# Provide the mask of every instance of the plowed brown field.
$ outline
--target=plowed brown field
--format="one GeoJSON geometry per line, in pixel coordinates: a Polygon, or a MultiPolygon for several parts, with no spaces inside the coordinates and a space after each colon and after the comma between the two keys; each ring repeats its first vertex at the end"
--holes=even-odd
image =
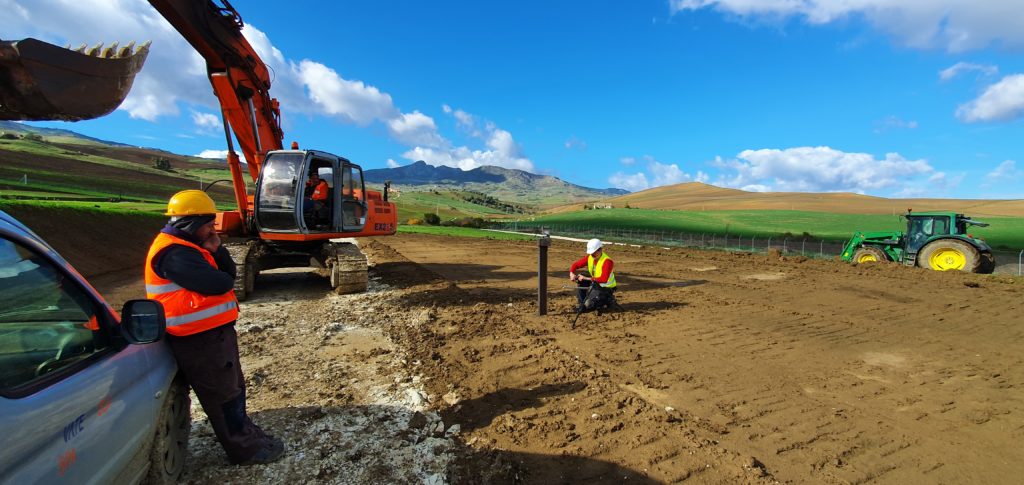
{"type": "MultiPolygon", "coordinates": [[[[256,482],[598,483],[744,483],[1016,483],[1024,473],[1020,444],[1024,438],[1024,279],[945,273],[885,265],[849,266],[838,262],[689,250],[609,246],[621,287],[617,296],[626,311],[583,315],[574,331],[569,328],[574,300],[565,275],[570,262],[582,254],[582,244],[555,241],[550,251],[549,316],[536,315],[537,244],[404,234],[362,242],[371,262],[371,293],[352,296],[331,295],[327,281],[297,272],[262,275],[255,298],[243,304],[239,330],[254,419],[289,444],[285,460],[266,467],[229,467],[197,413],[186,481],[197,483],[233,481],[256,482]]],[[[26,212],[24,221],[54,243],[70,234],[85,242],[90,231],[109,237],[124,257],[116,271],[103,274],[104,259],[89,260],[99,249],[70,251],[71,262],[93,274],[96,286],[114,302],[141,296],[141,258],[128,248],[146,248],[154,230],[93,223],[50,227],[26,212]]]]}
{"type": "MultiPolygon", "coordinates": [[[[395,251],[376,251],[377,271],[383,280],[406,281],[408,305],[426,309],[431,323],[400,339],[432,367],[431,392],[456,404],[439,403],[447,421],[459,422],[479,473],[510,468],[485,466],[487,460],[513,453],[512,467],[525,481],[538,483],[643,481],[674,482],[690,479],[714,482],[759,481],[850,483],[871,482],[1010,483],[1024,474],[1019,444],[1024,437],[1024,328],[1021,318],[1022,280],[935,272],[884,265],[851,266],[825,261],[680,250],[609,247],[616,264],[624,313],[584,314],[575,330],[570,330],[572,293],[553,294],[548,317],[535,316],[536,248],[533,244],[403,235],[379,241],[395,251]]],[[[551,251],[552,287],[566,281],[566,268],[582,249],[557,241],[551,251]]]]}

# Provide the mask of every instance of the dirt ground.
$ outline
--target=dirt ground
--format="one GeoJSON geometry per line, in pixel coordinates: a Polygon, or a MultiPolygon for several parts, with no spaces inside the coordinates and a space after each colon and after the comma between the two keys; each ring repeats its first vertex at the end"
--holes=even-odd
{"type": "MultiPolygon", "coordinates": [[[[371,264],[371,288],[365,295],[332,295],[326,281],[305,272],[279,270],[261,275],[255,298],[243,304],[239,330],[252,416],[263,428],[283,438],[290,448],[284,460],[269,466],[229,467],[195,404],[188,482],[481,483],[774,483],[1013,483],[1024,473],[1020,444],[1024,437],[1024,329],[1021,320],[1024,279],[1010,277],[941,273],[881,264],[858,266],[802,258],[609,245],[620,287],[617,297],[626,311],[583,315],[570,331],[574,298],[566,280],[568,264],[582,254],[582,244],[555,241],[550,251],[548,316],[537,316],[537,247],[534,243],[403,235],[364,242],[371,264]]],[[[139,295],[135,277],[105,275],[96,285],[115,301],[139,295]]]]}

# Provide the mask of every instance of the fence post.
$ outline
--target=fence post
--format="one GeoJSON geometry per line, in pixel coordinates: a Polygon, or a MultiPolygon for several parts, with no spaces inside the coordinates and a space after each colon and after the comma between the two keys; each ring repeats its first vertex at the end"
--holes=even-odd
{"type": "Polygon", "coordinates": [[[819,246],[819,257],[823,257],[823,240],[821,240],[819,246]]]}
{"type": "Polygon", "coordinates": [[[752,237],[751,240],[751,253],[753,253],[755,249],[755,237],[752,237]]]}
{"type": "Polygon", "coordinates": [[[788,238],[785,238],[784,240],[784,244],[782,252],[784,253],[788,251],[788,238]]]}
{"type": "Polygon", "coordinates": [[[804,255],[805,253],[806,238],[804,239],[803,239],[801,247],[801,255],[804,255]]]}
{"type": "Polygon", "coordinates": [[[1024,250],[1022,250],[1019,256],[1018,265],[1018,276],[1022,276],[1021,268],[1022,270],[1022,259],[1024,259],[1024,250]]]}
{"type": "Polygon", "coordinates": [[[766,250],[770,250],[771,248],[771,242],[772,238],[771,235],[768,239],[767,243],[767,247],[766,250]]]}

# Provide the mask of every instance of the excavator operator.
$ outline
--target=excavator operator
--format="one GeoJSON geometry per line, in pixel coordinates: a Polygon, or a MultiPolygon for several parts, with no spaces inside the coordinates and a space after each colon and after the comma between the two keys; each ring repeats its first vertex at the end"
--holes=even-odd
{"type": "Polygon", "coordinates": [[[205,192],[198,190],[184,190],[171,197],[166,214],[172,218],[156,237],[148,252],[144,273],[147,297],[161,302],[165,310],[167,326],[167,342],[189,386],[193,389],[209,419],[218,440],[232,464],[262,464],[278,460],[284,452],[284,442],[263,432],[247,415],[245,382],[240,363],[235,323],[238,315],[238,304],[233,290],[236,271],[234,262],[214,230],[215,203],[205,192]]]}
{"type": "Polygon", "coordinates": [[[330,190],[326,181],[320,178],[317,172],[311,173],[306,187],[307,193],[306,210],[312,219],[314,225],[323,223],[330,220],[329,214],[330,210],[329,203],[329,194],[330,190]]]}

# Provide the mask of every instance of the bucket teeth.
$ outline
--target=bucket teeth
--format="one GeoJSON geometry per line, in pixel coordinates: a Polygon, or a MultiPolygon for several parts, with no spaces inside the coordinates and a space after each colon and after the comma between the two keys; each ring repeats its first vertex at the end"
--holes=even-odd
{"type": "Polygon", "coordinates": [[[118,53],[116,57],[122,58],[131,56],[135,45],[135,41],[131,41],[127,46],[121,48],[118,53]]]}
{"type": "Polygon", "coordinates": [[[84,43],[76,48],[71,48],[70,44],[65,45],[65,48],[89,56],[109,59],[130,57],[134,55],[147,52],[151,45],[151,41],[147,41],[142,44],[137,46],[134,40],[122,47],[117,40],[104,48],[104,43],[99,43],[91,47],[84,43]]]}
{"type": "Polygon", "coordinates": [[[111,58],[116,56],[117,52],[118,43],[119,42],[115,41],[101,51],[100,57],[105,58],[111,58]]]}

